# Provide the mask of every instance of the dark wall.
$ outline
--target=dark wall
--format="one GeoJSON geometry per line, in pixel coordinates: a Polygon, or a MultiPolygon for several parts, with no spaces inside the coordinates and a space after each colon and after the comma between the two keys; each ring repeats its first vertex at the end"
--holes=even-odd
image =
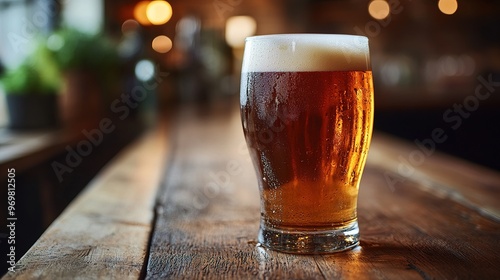
{"type": "Polygon", "coordinates": [[[436,129],[442,129],[446,136],[446,140],[441,143],[435,143],[436,149],[496,170],[500,171],[500,148],[499,144],[500,138],[500,111],[498,108],[488,107],[479,108],[473,112],[464,111],[463,116],[458,112],[453,111],[453,107],[445,108],[400,110],[380,110],[375,113],[375,129],[392,134],[412,142],[418,141],[422,142],[426,139],[432,139],[432,132],[436,129]]]}

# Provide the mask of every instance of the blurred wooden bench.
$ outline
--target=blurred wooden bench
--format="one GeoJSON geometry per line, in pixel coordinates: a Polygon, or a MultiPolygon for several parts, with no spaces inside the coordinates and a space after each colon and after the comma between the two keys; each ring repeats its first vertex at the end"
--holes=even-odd
{"type": "Polygon", "coordinates": [[[124,150],[114,159],[68,207],[53,223],[36,243],[17,264],[14,273],[8,273],[5,278],[26,279],[40,278],[51,279],[68,279],[76,276],[89,279],[109,279],[119,275],[121,279],[137,279],[144,270],[144,263],[148,250],[148,242],[153,225],[155,195],[162,177],[168,145],[165,126],[155,130],[147,133],[124,150]]]}

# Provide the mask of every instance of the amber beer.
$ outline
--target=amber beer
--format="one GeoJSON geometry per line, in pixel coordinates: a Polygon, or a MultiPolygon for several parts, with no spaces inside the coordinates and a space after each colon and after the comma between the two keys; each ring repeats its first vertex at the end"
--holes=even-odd
{"type": "Polygon", "coordinates": [[[258,177],[261,196],[261,223],[258,242],[269,248],[287,252],[304,253],[325,253],[345,250],[358,245],[359,237],[356,212],[358,189],[371,138],[373,118],[373,94],[372,75],[369,63],[368,41],[365,37],[342,35],[260,35],[246,40],[242,73],[241,92],[241,112],[245,136],[258,177]]]}

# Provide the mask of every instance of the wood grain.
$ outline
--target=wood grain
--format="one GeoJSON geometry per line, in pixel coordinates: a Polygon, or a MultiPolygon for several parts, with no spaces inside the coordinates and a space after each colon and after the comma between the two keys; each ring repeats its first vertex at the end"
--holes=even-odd
{"type": "Polygon", "coordinates": [[[143,267],[148,251],[148,243],[152,227],[154,201],[161,177],[168,146],[165,127],[161,127],[145,135],[121,153],[108,166],[79,196],[47,230],[31,249],[18,262],[14,273],[8,272],[3,279],[138,279],[144,271],[143,267]]]}
{"type": "MultiPolygon", "coordinates": [[[[391,189],[396,189],[399,183],[403,183],[407,180],[418,182],[417,187],[424,191],[432,192],[439,197],[445,197],[465,205],[469,208],[489,218],[500,222],[500,174],[486,168],[440,153],[428,143],[426,148],[422,148],[414,143],[401,141],[383,134],[377,134],[377,141],[373,142],[368,164],[382,169],[388,185],[391,189]]],[[[435,147],[439,147],[439,143],[434,143],[435,147]]]]}
{"type": "Polygon", "coordinates": [[[436,153],[426,159],[425,165],[416,166],[411,176],[403,177],[398,173],[398,157],[412,151],[412,147],[379,133],[374,136],[372,149],[363,179],[359,199],[359,219],[362,245],[351,251],[329,255],[294,255],[275,252],[261,247],[256,242],[259,219],[259,196],[253,168],[245,149],[238,110],[218,109],[218,113],[200,113],[195,110],[186,111],[177,121],[175,155],[167,172],[158,202],[156,223],[151,245],[146,278],[151,279],[355,279],[491,279],[500,277],[497,266],[500,261],[497,253],[500,249],[500,225],[495,216],[498,209],[500,181],[496,173],[436,153]],[[394,183],[387,174],[399,179],[394,183]],[[230,166],[239,166],[235,172],[230,166]]]}
{"type": "Polygon", "coordinates": [[[260,215],[258,188],[254,170],[244,141],[237,107],[228,105],[201,109],[192,106],[179,111],[168,130],[161,126],[124,151],[68,208],[19,262],[16,273],[6,275],[3,279],[213,279],[499,279],[500,223],[498,219],[500,179],[497,173],[436,152],[426,157],[421,164],[409,164],[411,172],[401,172],[402,158],[410,158],[415,146],[376,132],[361,185],[358,205],[361,245],[350,251],[328,255],[297,255],[280,253],[261,247],[256,241],[260,215]],[[163,164],[168,157],[166,168],[163,164]]]}

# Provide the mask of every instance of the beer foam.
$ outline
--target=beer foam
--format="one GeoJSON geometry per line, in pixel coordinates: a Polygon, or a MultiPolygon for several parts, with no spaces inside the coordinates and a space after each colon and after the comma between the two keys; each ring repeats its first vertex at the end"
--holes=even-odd
{"type": "Polygon", "coordinates": [[[369,51],[368,40],[365,36],[347,35],[315,34],[278,34],[276,35],[266,35],[250,37],[246,39],[242,69],[242,72],[288,72],[311,71],[347,71],[351,70],[364,71],[371,69],[369,51]]]}

